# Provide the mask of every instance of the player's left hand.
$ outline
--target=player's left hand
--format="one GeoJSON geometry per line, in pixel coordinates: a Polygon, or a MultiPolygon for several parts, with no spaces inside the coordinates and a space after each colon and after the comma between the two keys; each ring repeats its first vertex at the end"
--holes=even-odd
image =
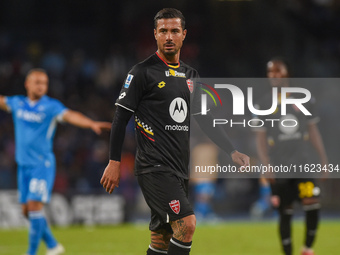
{"type": "Polygon", "coordinates": [[[97,135],[101,134],[102,130],[110,130],[111,128],[111,124],[110,122],[106,122],[94,121],[92,125],[91,124],[91,128],[97,135]]]}
{"type": "Polygon", "coordinates": [[[118,161],[110,160],[109,163],[105,169],[101,179],[100,182],[105,190],[110,194],[112,193],[115,188],[119,186],[120,174],[120,162],[118,161]]]}
{"type": "Polygon", "coordinates": [[[249,166],[250,162],[250,157],[245,154],[241,153],[237,151],[236,151],[232,153],[231,157],[234,163],[235,163],[243,167],[245,167],[249,166]]]}

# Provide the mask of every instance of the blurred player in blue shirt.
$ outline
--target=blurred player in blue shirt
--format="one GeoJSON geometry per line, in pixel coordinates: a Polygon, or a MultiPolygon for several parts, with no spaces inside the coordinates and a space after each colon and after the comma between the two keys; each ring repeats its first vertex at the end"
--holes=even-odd
{"type": "Polygon", "coordinates": [[[47,255],[56,255],[64,253],[64,247],[56,241],[51,232],[43,213],[43,205],[49,202],[54,182],[56,169],[55,158],[53,151],[53,139],[58,122],[66,122],[79,127],[92,129],[95,133],[100,134],[103,129],[111,129],[111,123],[94,121],[79,112],[73,111],[65,107],[61,102],[46,95],[48,88],[48,77],[46,73],[43,69],[33,69],[26,75],[25,85],[27,96],[18,95],[14,96],[0,96],[0,109],[7,111],[12,113],[15,129],[16,161],[18,165],[18,181],[19,201],[22,205],[23,214],[30,220],[29,245],[26,255],[36,255],[41,238],[47,244],[47,255]]]}

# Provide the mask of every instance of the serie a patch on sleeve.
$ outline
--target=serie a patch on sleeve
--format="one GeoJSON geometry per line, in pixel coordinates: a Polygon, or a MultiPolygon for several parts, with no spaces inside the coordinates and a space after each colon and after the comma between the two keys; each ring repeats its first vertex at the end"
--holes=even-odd
{"type": "Polygon", "coordinates": [[[124,88],[128,88],[129,87],[132,80],[134,76],[132,74],[128,74],[128,75],[125,82],[124,88]]]}

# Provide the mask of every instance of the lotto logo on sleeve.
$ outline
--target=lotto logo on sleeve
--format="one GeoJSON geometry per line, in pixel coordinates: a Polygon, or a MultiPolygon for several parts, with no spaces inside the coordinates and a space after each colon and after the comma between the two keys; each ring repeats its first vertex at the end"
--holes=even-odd
{"type": "Polygon", "coordinates": [[[124,88],[128,88],[129,87],[131,82],[133,78],[133,75],[129,74],[128,75],[125,82],[124,88]]]}
{"type": "Polygon", "coordinates": [[[170,207],[174,213],[179,214],[180,210],[180,201],[178,200],[172,200],[169,204],[170,207]]]}

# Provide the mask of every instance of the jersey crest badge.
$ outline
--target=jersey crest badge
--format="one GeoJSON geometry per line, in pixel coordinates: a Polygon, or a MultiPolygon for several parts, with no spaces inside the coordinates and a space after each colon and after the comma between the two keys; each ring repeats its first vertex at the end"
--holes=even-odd
{"type": "Polygon", "coordinates": [[[170,207],[174,213],[179,214],[180,210],[180,201],[178,200],[172,200],[169,204],[170,207]]]}
{"type": "Polygon", "coordinates": [[[193,81],[191,79],[187,79],[187,81],[186,79],[187,85],[191,94],[193,91],[193,81]]]}
{"type": "Polygon", "coordinates": [[[129,74],[128,75],[125,82],[124,88],[128,88],[129,87],[131,82],[133,78],[133,75],[129,74]]]}

